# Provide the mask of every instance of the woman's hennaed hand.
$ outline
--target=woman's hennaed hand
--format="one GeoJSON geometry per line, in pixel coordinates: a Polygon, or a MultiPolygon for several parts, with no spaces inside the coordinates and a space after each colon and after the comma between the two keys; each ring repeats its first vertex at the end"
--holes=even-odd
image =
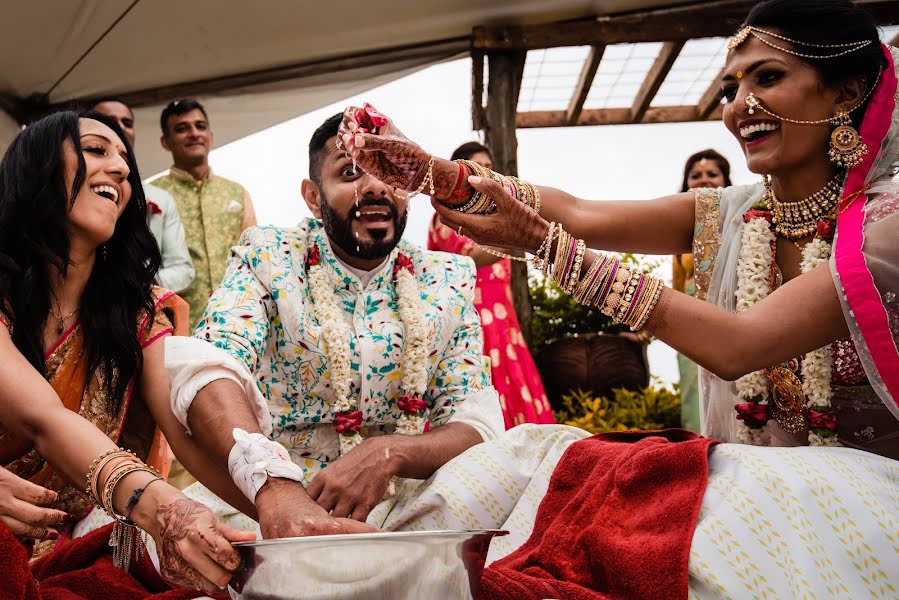
{"type": "Polygon", "coordinates": [[[432,204],[439,215],[440,220],[443,224],[481,244],[486,245],[533,252],[537,250],[545,238],[548,230],[548,223],[531,208],[513,198],[503,186],[494,180],[474,176],[469,178],[469,183],[477,190],[490,196],[496,207],[496,211],[491,214],[483,215],[468,214],[452,209],[437,201],[432,200],[432,204]]]}
{"type": "Polygon", "coordinates": [[[10,530],[13,534],[22,538],[38,540],[56,539],[58,532],[54,527],[63,523],[67,516],[65,512],[46,507],[57,500],[57,493],[21,478],[0,466],[0,519],[10,530]]]}
{"type": "Polygon", "coordinates": [[[207,507],[200,503],[183,497],[159,506],[157,510],[158,535],[156,539],[159,555],[161,575],[169,581],[182,586],[195,588],[210,592],[223,589],[231,578],[233,571],[240,565],[240,557],[230,542],[255,540],[255,534],[237,529],[221,523],[207,507]]]}

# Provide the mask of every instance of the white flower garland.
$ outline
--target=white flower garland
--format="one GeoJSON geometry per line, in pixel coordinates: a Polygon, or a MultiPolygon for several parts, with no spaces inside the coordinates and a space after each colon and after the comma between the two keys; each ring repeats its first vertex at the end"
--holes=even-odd
{"type": "MultiPolygon", "coordinates": [[[[422,317],[423,311],[420,305],[420,293],[417,280],[412,272],[405,268],[399,268],[395,276],[399,317],[405,328],[405,340],[403,350],[403,370],[401,380],[403,394],[421,398],[426,390],[428,381],[427,374],[427,347],[426,332],[422,317]]],[[[423,427],[423,419],[418,413],[404,412],[396,425],[396,432],[405,435],[414,435],[420,433],[423,427]]]]}
{"type": "MultiPolygon", "coordinates": [[[[831,346],[829,344],[823,347],[808,353],[804,358],[801,369],[802,377],[802,388],[807,400],[806,404],[807,408],[819,411],[831,408],[832,390],[831,386],[832,370],[831,346]]],[[[820,237],[816,237],[804,247],[802,254],[801,273],[808,273],[818,266],[827,262],[830,258],[832,250],[832,244],[820,237]]],[[[811,446],[839,446],[836,436],[822,437],[810,430],[808,438],[811,446]]]]}
{"type": "MultiPolygon", "coordinates": [[[[331,384],[335,394],[335,407],[338,412],[353,412],[357,410],[357,403],[350,395],[350,379],[351,375],[349,337],[349,331],[342,318],[342,310],[333,288],[333,283],[324,266],[320,263],[308,267],[308,276],[310,292],[313,300],[313,313],[321,328],[321,333],[328,351],[331,376],[331,384]]],[[[339,434],[341,455],[348,452],[363,441],[358,431],[351,434],[339,434]]]]}
{"type": "MultiPolygon", "coordinates": [[[[343,318],[343,310],[334,291],[334,286],[330,273],[323,264],[318,249],[312,249],[318,262],[308,267],[308,280],[313,303],[313,313],[320,325],[328,356],[331,374],[330,381],[336,397],[335,407],[338,412],[353,413],[358,410],[358,404],[350,392],[351,375],[349,332],[343,318]]],[[[401,253],[397,258],[398,265],[394,272],[399,316],[405,330],[400,388],[402,397],[409,396],[423,406],[421,398],[427,388],[427,334],[422,316],[421,297],[417,279],[412,271],[412,262],[401,253]]],[[[404,435],[416,435],[422,432],[424,421],[418,410],[404,410],[396,426],[396,433],[404,435]]],[[[359,432],[340,433],[340,455],[347,453],[364,440],[359,432]]]]}
{"type": "MultiPolygon", "coordinates": [[[[741,237],[741,247],[737,269],[736,309],[738,313],[743,312],[751,307],[768,295],[771,266],[774,259],[773,244],[776,240],[775,234],[771,231],[769,221],[763,217],[755,217],[744,224],[741,237]]],[[[736,382],[738,394],[745,401],[754,401],[767,406],[769,399],[767,380],[763,371],[755,371],[740,377],[736,382]]],[[[770,435],[767,424],[760,428],[750,428],[742,420],[738,424],[738,438],[741,443],[756,445],[770,445],[770,435]]]]}
{"type": "MultiPolygon", "coordinates": [[[[774,259],[773,246],[777,236],[771,231],[769,222],[763,215],[749,219],[743,226],[737,272],[736,312],[742,312],[754,305],[770,293],[769,284],[774,259]]],[[[801,368],[803,393],[806,397],[806,407],[821,411],[831,408],[831,379],[832,361],[830,345],[805,354],[801,368]]],[[[755,371],[737,379],[736,385],[740,398],[746,401],[755,401],[763,405],[768,404],[770,397],[767,380],[763,371],[755,371]]],[[[831,243],[821,237],[816,237],[803,248],[800,266],[801,273],[807,273],[829,260],[832,249],[831,243]]],[[[760,428],[750,428],[741,420],[738,426],[739,442],[757,445],[770,445],[770,434],[767,424],[760,428]]],[[[808,438],[811,446],[839,446],[836,436],[822,437],[810,430],[808,438]]]]}

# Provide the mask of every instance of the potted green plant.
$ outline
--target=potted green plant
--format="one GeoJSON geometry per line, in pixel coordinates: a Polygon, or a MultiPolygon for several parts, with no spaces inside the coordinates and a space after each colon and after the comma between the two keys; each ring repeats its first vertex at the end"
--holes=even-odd
{"type": "MultiPolygon", "coordinates": [[[[532,308],[530,349],[540,372],[550,402],[555,410],[561,409],[563,396],[576,389],[588,391],[597,396],[610,396],[614,388],[637,390],[646,387],[650,381],[645,339],[629,331],[627,327],[614,322],[595,307],[582,305],[560,289],[555,283],[536,272],[529,279],[529,286],[532,308]]],[[[625,255],[624,261],[636,265],[638,260],[632,255],[625,255]]],[[[642,268],[653,268],[652,264],[640,263],[642,268]]]]}

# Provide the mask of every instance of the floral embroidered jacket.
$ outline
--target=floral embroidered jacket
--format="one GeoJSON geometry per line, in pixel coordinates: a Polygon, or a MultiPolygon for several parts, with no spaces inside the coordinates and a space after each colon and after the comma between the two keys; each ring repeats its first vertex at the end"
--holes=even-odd
{"type": "Polygon", "coordinates": [[[470,402],[468,411],[479,402],[498,403],[490,382],[489,365],[482,353],[482,332],[473,303],[475,271],[471,258],[426,251],[402,241],[366,287],[336,259],[319,221],[308,218],[296,228],[261,227],[248,229],[232,252],[222,284],[213,294],[193,336],[205,340],[226,353],[250,373],[268,406],[272,422],[271,438],[281,442],[310,477],[339,454],[339,440],[333,426],[334,410],[327,351],[314,315],[307,279],[306,255],[314,243],[321,249],[321,263],[331,272],[337,296],[343,303],[345,323],[349,324],[352,373],[351,392],[363,414],[362,436],[391,433],[403,412],[396,405],[402,368],[403,326],[399,317],[392,269],[399,252],[412,259],[422,298],[428,330],[428,389],[424,395],[431,429],[445,424],[464,403],[470,402]]]}

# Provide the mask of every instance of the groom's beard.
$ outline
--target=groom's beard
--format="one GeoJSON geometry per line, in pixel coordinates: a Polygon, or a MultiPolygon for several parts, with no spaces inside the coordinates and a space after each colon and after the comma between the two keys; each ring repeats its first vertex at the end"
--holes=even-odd
{"type": "Polygon", "coordinates": [[[399,215],[395,204],[387,198],[364,197],[360,199],[358,208],[369,206],[384,206],[390,210],[393,224],[393,234],[388,237],[387,231],[381,232],[376,230],[371,234],[374,239],[366,240],[357,239],[353,232],[353,224],[356,219],[356,205],[351,207],[347,216],[343,218],[332,208],[322,189],[321,194],[321,210],[323,227],[331,242],[341,248],[347,255],[365,260],[378,259],[388,256],[398,243],[402,236],[407,222],[407,212],[399,215]],[[378,240],[377,235],[383,236],[378,240]]]}

